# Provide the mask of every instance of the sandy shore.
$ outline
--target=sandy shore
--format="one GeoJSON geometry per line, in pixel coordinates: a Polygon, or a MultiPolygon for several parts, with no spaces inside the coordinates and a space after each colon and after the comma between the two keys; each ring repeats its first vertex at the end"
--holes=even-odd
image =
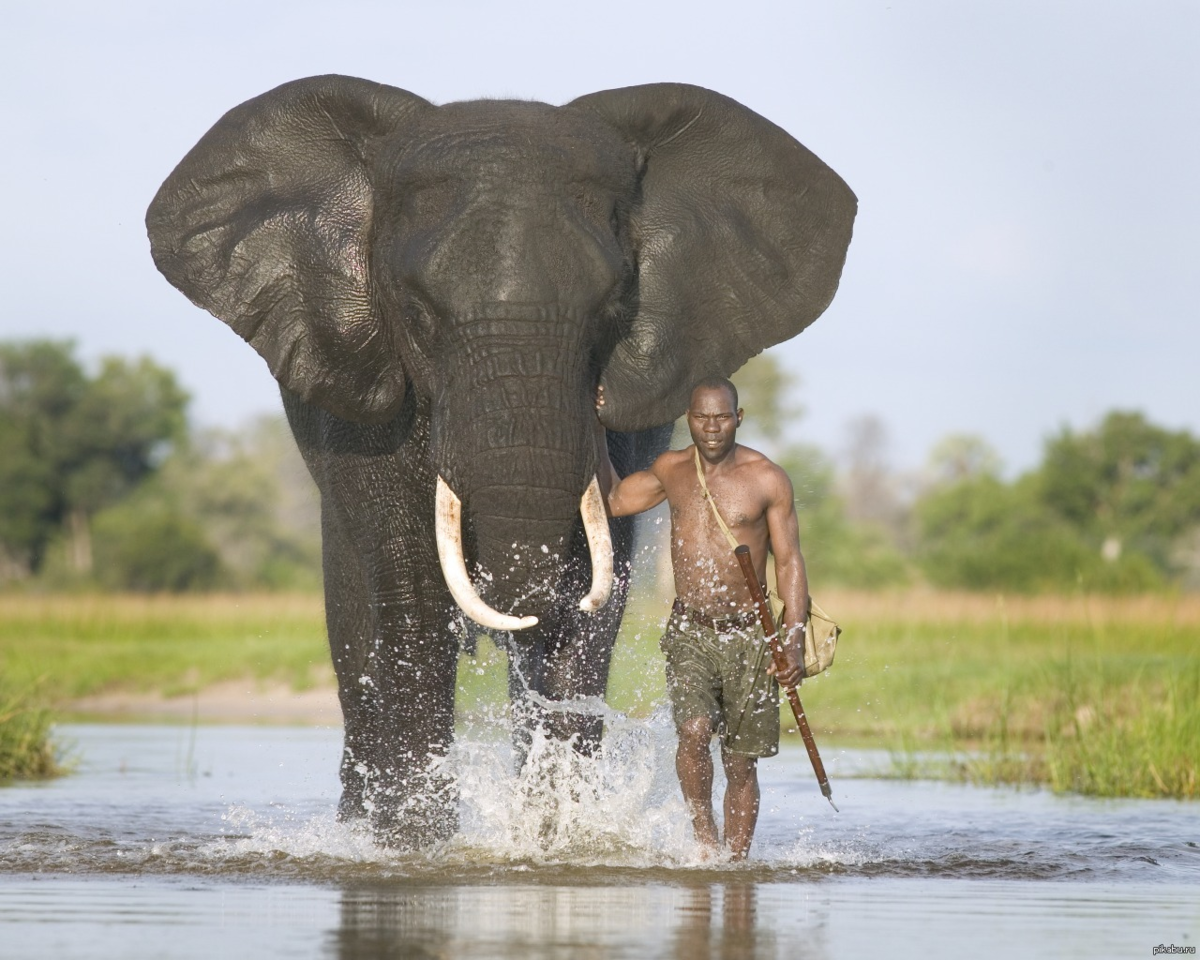
{"type": "Polygon", "coordinates": [[[341,726],[342,720],[336,690],[333,686],[320,686],[297,692],[285,684],[259,681],[248,678],[218,683],[195,692],[167,698],[158,693],[121,691],[82,698],[60,706],[61,712],[72,719],[93,721],[138,722],[185,722],[280,725],[341,726]]]}

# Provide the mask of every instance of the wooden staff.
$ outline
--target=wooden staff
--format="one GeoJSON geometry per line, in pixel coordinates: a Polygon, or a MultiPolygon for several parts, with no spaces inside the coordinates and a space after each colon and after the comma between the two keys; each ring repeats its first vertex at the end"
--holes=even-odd
{"type": "MultiPolygon", "coordinates": [[[[787,668],[786,657],[766,599],[754,568],[749,547],[745,545],[738,545],[734,552],[743,573],[752,598],[757,608],[764,633],[770,645],[777,674],[787,668]]],[[[822,794],[838,812],[837,805],[832,801],[831,787],[795,686],[784,688],[800,731],[822,794]]]]}

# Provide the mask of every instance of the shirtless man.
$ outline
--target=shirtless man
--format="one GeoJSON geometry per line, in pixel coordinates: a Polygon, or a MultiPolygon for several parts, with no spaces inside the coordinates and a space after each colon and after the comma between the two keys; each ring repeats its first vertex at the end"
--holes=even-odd
{"type": "Polygon", "coordinates": [[[696,473],[696,451],[709,492],[728,527],[740,543],[748,545],[760,582],[766,583],[767,552],[774,553],[778,590],[786,605],[781,632],[788,665],[776,678],[788,688],[801,680],[800,632],[808,606],[808,585],[799,540],[792,485],[785,472],[761,453],[736,443],[736,432],[743,419],[734,384],[723,378],[707,378],[694,388],[686,416],[694,446],[662,454],[649,469],[620,479],[608,464],[607,505],[612,516],[635,514],[667,501],[670,507],[672,558],[677,598],[661,645],[667,658],[668,687],[679,737],[675,766],[698,842],[715,852],[720,838],[713,815],[711,737],[720,735],[722,760],[728,783],[724,799],[725,843],[735,860],[747,856],[760,809],[756,759],[778,752],[779,704],[774,666],[739,564],[704,495],[696,473]]]}

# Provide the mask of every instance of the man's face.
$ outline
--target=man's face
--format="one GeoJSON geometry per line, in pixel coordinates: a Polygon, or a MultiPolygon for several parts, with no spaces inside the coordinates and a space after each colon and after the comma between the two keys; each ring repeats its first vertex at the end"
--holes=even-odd
{"type": "Polygon", "coordinates": [[[702,457],[711,462],[718,461],[731,451],[735,445],[736,431],[742,419],[742,410],[734,408],[734,402],[729,390],[718,388],[697,388],[692,394],[688,414],[688,423],[691,436],[702,457]]]}

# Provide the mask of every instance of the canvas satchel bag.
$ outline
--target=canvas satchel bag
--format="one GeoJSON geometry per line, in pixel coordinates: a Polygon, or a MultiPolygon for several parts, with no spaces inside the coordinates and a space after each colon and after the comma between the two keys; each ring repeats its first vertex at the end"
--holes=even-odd
{"type": "MultiPolygon", "coordinates": [[[[807,678],[823,672],[833,663],[841,628],[820,606],[815,603],[810,594],[806,619],[803,625],[803,676],[807,678]]],[[[694,460],[698,479],[703,497],[708,503],[719,526],[733,550],[740,545],[721,515],[714,499],[709,492],[697,448],[694,448],[694,460]]],[[[782,623],[785,604],[773,589],[767,595],[773,619],[778,628],[782,623]]]]}

